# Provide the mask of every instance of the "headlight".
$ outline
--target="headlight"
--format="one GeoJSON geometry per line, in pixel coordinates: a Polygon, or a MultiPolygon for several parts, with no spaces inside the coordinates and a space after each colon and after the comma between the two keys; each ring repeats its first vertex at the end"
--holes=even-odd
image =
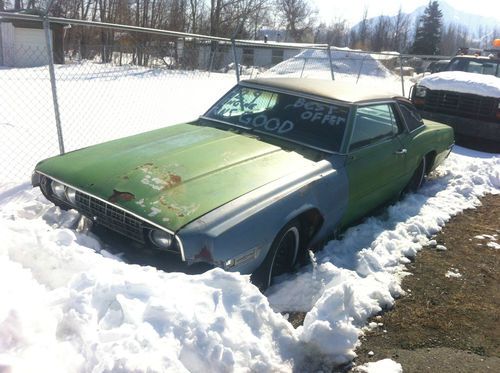
{"type": "Polygon", "coordinates": [[[151,230],[149,233],[149,237],[152,243],[158,247],[164,249],[169,249],[172,244],[173,240],[172,241],[173,236],[168,233],[164,231],[160,230],[151,230]]]}
{"type": "Polygon", "coordinates": [[[235,266],[236,262],[234,258],[227,260],[224,264],[224,268],[227,269],[231,268],[235,266]]]}
{"type": "Polygon", "coordinates": [[[427,91],[426,87],[422,86],[418,86],[416,87],[415,96],[418,97],[422,98],[426,96],[426,91],[427,91]]]}
{"type": "Polygon", "coordinates": [[[71,204],[76,205],[76,190],[70,187],[66,187],[65,190],[65,196],[66,198],[71,204]]]}
{"type": "Polygon", "coordinates": [[[51,183],[51,189],[54,195],[61,200],[65,201],[66,200],[65,187],[64,185],[54,180],[52,180],[51,183]]]}

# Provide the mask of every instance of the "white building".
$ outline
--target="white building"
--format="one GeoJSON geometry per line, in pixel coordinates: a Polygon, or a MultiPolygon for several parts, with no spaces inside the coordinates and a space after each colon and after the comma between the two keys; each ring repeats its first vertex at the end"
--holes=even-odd
{"type": "MultiPolygon", "coordinates": [[[[0,18],[0,65],[11,67],[31,67],[44,65],[48,64],[48,57],[44,29],[41,21],[27,21],[4,18],[0,18]]],[[[50,36],[52,40],[54,52],[53,54],[55,63],[64,63],[64,55],[62,46],[63,36],[63,25],[51,24],[50,36]]]]}

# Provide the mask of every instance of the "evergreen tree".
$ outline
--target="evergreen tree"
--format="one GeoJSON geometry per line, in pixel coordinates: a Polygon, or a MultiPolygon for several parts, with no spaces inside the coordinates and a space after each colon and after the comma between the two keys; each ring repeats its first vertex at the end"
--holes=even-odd
{"type": "Polygon", "coordinates": [[[434,0],[430,1],[424,12],[424,14],[420,17],[416,33],[414,42],[410,51],[415,54],[434,55],[439,53],[439,46],[441,37],[442,17],[442,13],[439,7],[438,1],[434,0]]]}

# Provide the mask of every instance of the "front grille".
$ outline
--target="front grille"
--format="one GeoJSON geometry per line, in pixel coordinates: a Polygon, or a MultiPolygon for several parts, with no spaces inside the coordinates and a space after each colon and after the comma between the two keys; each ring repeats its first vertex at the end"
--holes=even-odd
{"type": "Polygon", "coordinates": [[[144,222],[130,214],[112,205],[78,191],[76,193],[76,201],[77,209],[84,215],[94,220],[95,222],[104,226],[125,236],[141,243],[145,243],[144,230],[145,225],[144,222]]]}
{"type": "Polygon", "coordinates": [[[425,110],[433,112],[438,112],[461,116],[490,120],[494,120],[495,118],[498,102],[498,100],[494,98],[456,92],[433,90],[427,90],[424,109],[425,110]]]}

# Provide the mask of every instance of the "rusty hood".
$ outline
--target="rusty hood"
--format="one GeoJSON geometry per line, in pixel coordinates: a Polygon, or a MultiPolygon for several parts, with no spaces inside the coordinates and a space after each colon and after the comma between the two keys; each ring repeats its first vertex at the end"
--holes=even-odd
{"type": "Polygon", "coordinates": [[[310,167],[312,162],[295,152],[285,151],[279,147],[254,138],[210,127],[198,126],[195,122],[173,126],[93,146],[48,159],[39,163],[36,170],[60,180],[83,191],[108,201],[175,232],[188,223],[212,210],[253,190],[289,174],[310,167]]]}

